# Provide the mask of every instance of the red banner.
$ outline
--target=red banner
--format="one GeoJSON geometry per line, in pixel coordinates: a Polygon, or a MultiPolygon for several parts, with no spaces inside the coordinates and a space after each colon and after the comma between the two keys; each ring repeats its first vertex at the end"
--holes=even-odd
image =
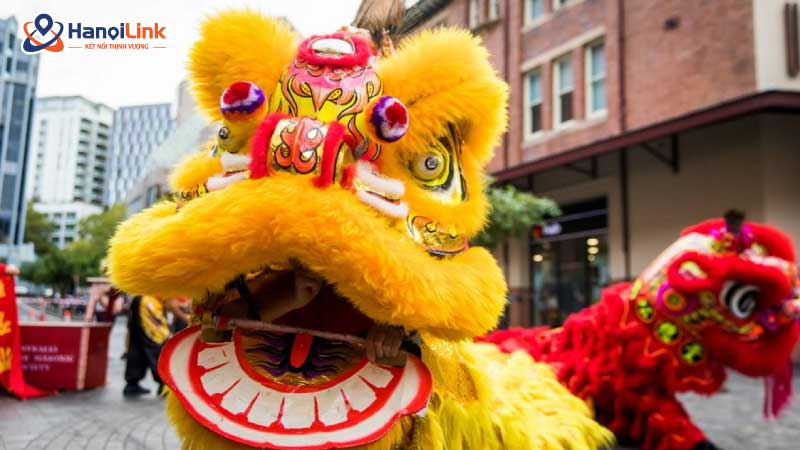
{"type": "Polygon", "coordinates": [[[29,385],[24,381],[20,344],[20,329],[18,323],[18,317],[13,276],[6,274],[6,266],[0,263],[0,385],[14,395],[22,399],[37,397],[47,395],[47,393],[29,385]]]}

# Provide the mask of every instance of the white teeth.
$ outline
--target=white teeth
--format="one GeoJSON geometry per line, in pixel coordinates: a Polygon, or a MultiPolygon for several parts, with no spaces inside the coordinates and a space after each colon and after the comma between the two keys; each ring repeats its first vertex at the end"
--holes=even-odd
{"type": "Polygon", "coordinates": [[[372,167],[367,161],[359,161],[356,165],[356,179],[357,195],[360,200],[381,212],[393,218],[403,218],[407,217],[409,211],[408,206],[405,202],[397,202],[404,194],[404,185],[401,181],[383,176],[374,172],[372,167]]]}
{"type": "Polygon", "coordinates": [[[356,167],[356,175],[363,184],[372,191],[379,192],[390,198],[399,199],[404,195],[404,185],[401,181],[379,175],[373,172],[372,167],[367,161],[358,161],[356,167]]]}
{"type": "Polygon", "coordinates": [[[247,178],[247,174],[244,172],[238,172],[226,177],[222,176],[214,176],[209,178],[206,184],[206,189],[210,192],[221,190],[233,183],[243,180],[247,178]]]}
{"type": "Polygon", "coordinates": [[[409,210],[407,204],[404,202],[400,202],[396,203],[389,201],[384,198],[366,191],[357,191],[357,195],[360,200],[381,212],[391,217],[403,219],[402,218],[407,218],[409,210]]]}
{"type": "Polygon", "coordinates": [[[221,162],[225,172],[231,172],[235,171],[246,170],[249,166],[251,159],[249,155],[245,155],[235,154],[227,152],[223,152],[221,156],[221,162]]]}

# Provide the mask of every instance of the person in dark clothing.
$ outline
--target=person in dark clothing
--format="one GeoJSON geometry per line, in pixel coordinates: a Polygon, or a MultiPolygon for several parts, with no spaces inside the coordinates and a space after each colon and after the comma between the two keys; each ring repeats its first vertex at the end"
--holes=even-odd
{"type": "Polygon", "coordinates": [[[126,385],[122,393],[127,397],[138,396],[151,392],[139,384],[146,375],[149,368],[154,379],[159,385],[159,394],[162,389],[163,383],[157,371],[158,360],[162,346],[170,334],[169,326],[164,309],[164,303],[161,299],[151,296],[136,296],[131,303],[130,308],[128,329],[129,341],[125,373],[126,385]]]}

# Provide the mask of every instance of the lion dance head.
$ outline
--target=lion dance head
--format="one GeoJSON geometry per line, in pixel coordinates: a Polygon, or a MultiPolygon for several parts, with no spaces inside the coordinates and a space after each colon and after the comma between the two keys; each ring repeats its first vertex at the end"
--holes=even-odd
{"type": "MultiPolygon", "coordinates": [[[[492,254],[467,242],[483,227],[487,210],[482,172],[505,125],[507,88],[492,69],[485,50],[468,32],[452,30],[427,31],[408,39],[396,52],[379,54],[365,32],[349,29],[305,39],[298,44],[287,23],[250,12],[228,12],[207,20],[191,53],[190,70],[198,103],[211,118],[221,122],[216,140],[177,167],[171,179],[176,200],[160,203],[122,223],[111,243],[110,268],[114,281],[127,291],[192,297],[195,326],[171,339],[162,353],[159,369],[173,393],[169,409],[179,432],[193,449],[253,447],[314,449],[368,445],[372,448],[431,448],[453,439],[465,442],[465,448],[501,448],[503,442],[531,442],[563,428],[563,443],[580,439],[575,448],[588,448],[608,435],[590,420],[587,408],[552,381],[546,392],[564,401],[544,403],[555,410],[537,417],[552,424],[534,427],[535,409],[521,406],[532,397],[516,394],[502,413],[491,413],[485,405],[499,402],[497,393],[513,385],[524,392],[528,383],[496,371],[492,383],[477,373],[487,364],[478,353],[463,351],[470,339],[494,327],[504,306],[506,286],[492,254]],[[373,365],[358,348],[358,339],[377,324],[401,327],[422,348],[402,366],[373,365]],[[271,307],[295,291],[298,272],[323,282],[312,302],[269,321],[280,330],[259,328],[271,307]]],[[[518,356],[521,370],[549,372],[518,356]]]]}
{"type": "Polygon", "coordinates": [[[670,377],[676,390],[714,391],[724,377],[724,366],[749,376],[762,376],[768,378],[765,415],[777,414],[785,404],[791,391],[791,354],[800,332],[797,270],[794,248],[789,237],[782,232],[769,226],[744,221],[741,213],[732,210],[722,219],[709,220],[684,230],[680,238],[663,252],[637,279],[631,287],[630,299],[637,318],[652,327],[657,347],[673,352],[680,363],[676,367],[685,374],[670,377]]]}

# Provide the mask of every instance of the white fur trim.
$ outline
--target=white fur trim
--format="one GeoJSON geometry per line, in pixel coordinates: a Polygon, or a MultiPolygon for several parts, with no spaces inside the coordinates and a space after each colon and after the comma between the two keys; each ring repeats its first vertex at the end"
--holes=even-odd
{"type": "Polygon", "coordinates": [[[409,211],[408,205],[405,202],[393,203],[375,194],[365,191],[357,191],[357,196],[361,201],[391,217],[398,218],[407,218],[409,211]]]}
{"type": "Polygon", "coordinates": [[[213,176],[208,179],[206,186],[208,192],[212,192],[221,190],[233,183],[243,180],[247,178],[247,174],[244,172],[240,172],[227,176],[213,176]]]}
{"type": "Polygon", "coordinates": [[[228,172],[246,170],[249,166],[251,159],[249,155],[244,155],[227,152],[223,152],[221,156],[221,163],[225,171],[228,172]]]}
{"type": "Polygon", "coordinates": [[[404,184],[399,180],[383,176],[375,173],[370,163],[363,161],[358,161],[356,165],[356,175],[362,183],[373,191],[383,193],[390,197],[400,199],[404,194],[404,184]]]}

